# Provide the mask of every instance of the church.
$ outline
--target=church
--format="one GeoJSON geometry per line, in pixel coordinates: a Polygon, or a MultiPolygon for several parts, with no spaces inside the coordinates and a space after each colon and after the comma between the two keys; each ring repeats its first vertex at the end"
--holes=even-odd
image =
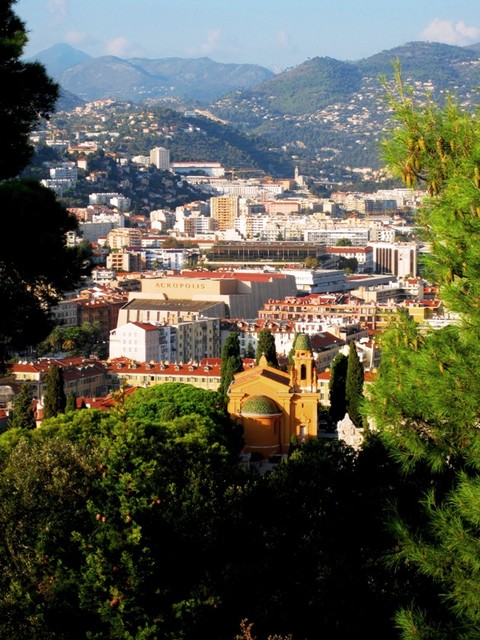
{"type": "Polygon", "coordinates": [[[306,334],[299,334],[295,340],[293,362],[288,373],[269,366],[263,354],[255,368],[236,374],[228,390],[228,411],[232,419],[244,426],[244,453],[257,453],[266,458],[274,454],[286,454],[294,437],[300,440],[317,435],[319,396],[316,365],[309,338],[306,334]]]}

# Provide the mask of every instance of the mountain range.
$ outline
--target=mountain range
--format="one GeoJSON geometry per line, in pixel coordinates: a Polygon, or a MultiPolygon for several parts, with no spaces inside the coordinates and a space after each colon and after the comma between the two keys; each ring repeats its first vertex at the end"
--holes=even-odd
{"type": "Polygon", "coordinates": [[[137,102],[147,99],[178,98],[201,102],[208,102],[232,90],[253,87],[274,76],[273,72],[259,65],[247,64],[225,64],[216,62],[206,57],[191,59],[173,58],[153,59],[138,58],[124,59],[113,56],[92,57],[66,44],[58,44],[36,55],[35,59],[43,63],[52,77],[59,83],[62,88],[86,102],[107,98],[137,102]]]}
{"type": "Polygon", "coordinates": [[[480,44],[462,47],[430,42],[412,42],[357,61],[341,61],[326,57],[317,57],[277,74],[259,65],[218,63],[208,58],[189,59],[169,58],[154,60],[135,58],[126,60],[110,56],[94,58],[65,44],[57,45],[35,56],[62,88],[62,100],[72,104],[75,100],[90,101],[106,98],[139,103],[156,100],[186,107],[200,107],[245,133],[259,135],[269,140],[271,147],[285,150],[300,163],[379,166],[378,141],[387,123],[389,114],[383,99],[384,90],[379,78],[393,76],[393,62],[398,60],[404,77],[420,95],[430,94],[441,101],[451,91],[463,105],[476,103],[480,84],[480,44]]]}

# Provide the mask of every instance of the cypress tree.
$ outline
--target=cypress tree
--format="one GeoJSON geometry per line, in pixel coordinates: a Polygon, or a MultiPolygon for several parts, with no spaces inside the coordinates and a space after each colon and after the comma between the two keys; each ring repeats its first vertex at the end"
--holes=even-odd
{"type": "Polygon", "coordinates": [[[31,387],[28,382],[24,382],[21,386],[19,392],[15,398],[14,405],[13,414],[9,422],[9,427],[22,429],[26,430],[33,429],[36,427],[33,405],[33,395],[31,387]]]}
{"type": "Polygon", "coordinates": [[[225,396],[226,396],[229,387],[234,378],[234,374],[243,370],[243,363],[240,354],[240,346],[238,334],[232,331],[228,336],[222,349],[221,360],[221,376],[219,392],[225,396]]]}
{"type": "Polygon", "coordinates": [[[59,366],[53,365],[48,371],[45,378],[46,386],[46,390],[44,398],[44,411],[43,415],[45,419],[56,416],[65,411],[66,403],[66,397],[64,389],[64,380],[63,371],[59,366]]]}
{"type": "Polygon", "coordinates": [[[343,419],[347,411],[346,400],[346,384],[348,364],[348,358],[342,353],[338,353],[333,360],[331,367],[331,376],[329,386],[329,395],[330,403],[329,416],[332,422],[336,424],[339,420],[343,419]]]}
{"type": "Polygon", "coordinates": [[[346,408],[351,419],[356,427],[362,427],[363,423],[360,408],[363,398],[364,374],[364,370],[357,353],[355,342],[351,340],[349,348],[349,354],[347,360],[347,370],[345,388],[346,408]]]}
{"type": "Polygon", "coordinates": [[[256,353],[256,360],[255,364],[258,364],[262,354],[264,354],[269,365],[277,368],[279,367],[277,358],[275,340],[273,334],[267,329],[262,329],[259,334],[256,353]]]}
{"type": "Polygon", "coordinates": [[[66,403],[65,412],[73,411],[76,410],[76,395],[74,391],[71,391],[68,395],[66,403]]]}

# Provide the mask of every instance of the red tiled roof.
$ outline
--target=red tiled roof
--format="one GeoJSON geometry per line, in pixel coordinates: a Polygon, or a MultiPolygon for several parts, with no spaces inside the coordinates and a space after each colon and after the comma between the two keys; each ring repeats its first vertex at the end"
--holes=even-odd
{"type": "Polygon", "coordinates": [[[158,326],[149,323],[135,322],[130,323],[144,330],[145,331],[158,331],[158,326]]]}

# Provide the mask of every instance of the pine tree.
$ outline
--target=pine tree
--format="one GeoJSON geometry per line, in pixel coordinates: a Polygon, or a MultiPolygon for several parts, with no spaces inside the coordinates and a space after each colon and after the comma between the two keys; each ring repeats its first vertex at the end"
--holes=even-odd
{"type": "Polygon", "coordinates": [[[44,419],[54,417],[65,411],[66,403],[66,397],[64,389],[64,381],[63,370],[58,366],[52,365],[49,369],[45,377],[46,389],[44,397],[44,406],[43,415],[44,419]]]}
{"type": "Polygon", "coordinates": [[[329,386],[329,396],[330,402],[329,417],[334,424],[343,419],[347,411],[346,398],[346,384],[348,364],[348,358],[342,353],[338,353],[332,362],[331,369],[331,374],[329,386]]]}
{"type": "Polygon", "coordinates": [[[349,352],[347,360],[347,372],[345,386],[345,390],[346,408],[350,418],[356,427],[363,427],[363,422],[360,409],[363,400],[364,370],[357,353],[355,342],[351,340],[349,348],[349,352]]]}
{"type": "Polygon", "coordinates": [[[21,386],[19,392],[15,398],[14,403],[13,414],[9,422],[9,427],[27,430],[33,429],[36,427],[33,403],[33,393],[29,382],[24,382],[21,386]]]}
{"type": "Polygon", "coordinates": [[[256,354],[256,364],[258,364],[262,354],[265,355],[268,364],[276,368],[279,367],[277,358],[275,340],[273,334],[267,329],[263,329],[259,332],[256,354]]]}
{"type": "Polygon", "coordinates": [[[480,350],[478,341],[480,316],[480,110],[466,112],[449,96],[442,108],[431,100],[417,105],[413,90],[405,86],[397,65],[395,81],[392,86],[384,82],[388,101],[397,124],[383,144],[384,156],[395,176],[401,178],[408,187],[424,186],[428,195],[423,202],[418,221],[423,237],[431,245],[431,252],[424,260],[424,273],[438,288],[446,308],[459,314],[459,322],[436,331],[420,331],[406,312],[400,312],[380,340],[381,361],[376,382],[369,393],[367,413],[393,458],[418,484],[418,504],[398,505],[389,526],[397,537],[398,553],[392,560],[398,566],[416,568],[419,576],[429,578],[432,598],[425,604],[424,592],[417,595],[410,607],[399,611],[396,620],[402,639],[431,638],[473,640],[480,636],[480,569],[477,561],[480,556],[480,438],[479,427],[480,405],[480,350]]]}
{"type": "Polygon", "coordinates": [[[240,344],[238,334],[232,331],[227,337],[227,338],[222,349],[221,360],[221,377],[219,391],[222,395],[226,396],[229,387],[234,378],[235,373],[243,371],[243,363],[240,354],[240,344]]]}

